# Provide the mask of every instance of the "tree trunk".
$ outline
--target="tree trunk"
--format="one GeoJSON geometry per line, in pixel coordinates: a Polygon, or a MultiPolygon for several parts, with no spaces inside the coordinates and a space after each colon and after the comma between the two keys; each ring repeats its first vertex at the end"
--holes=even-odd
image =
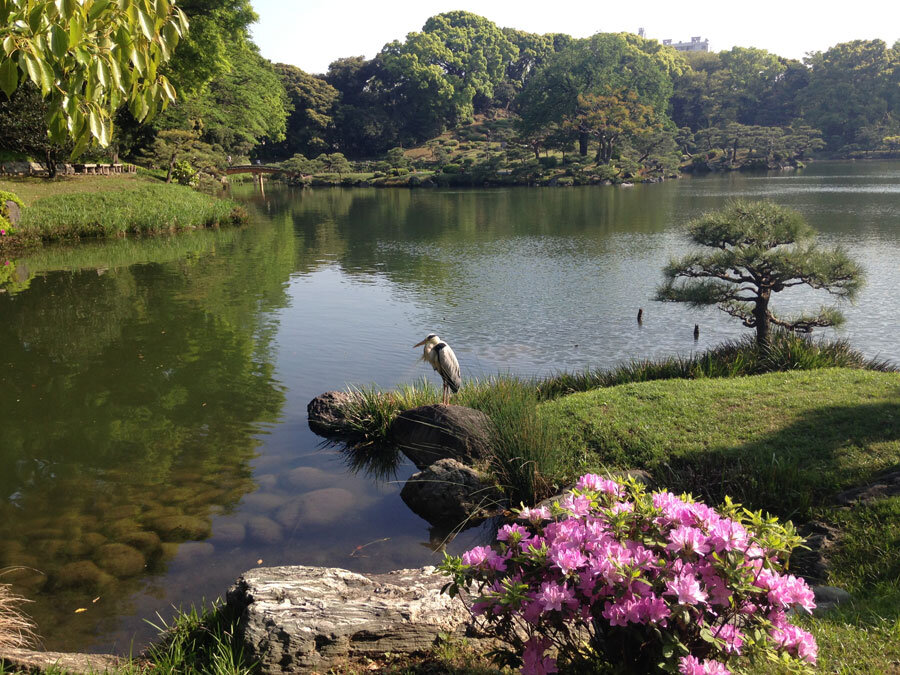
{"type": "Polygon", "coordinates": [[[579,154],[583,157],[587,155],[588,151],[588,134],[585,132],[580,132],[578,140],[579,146],[579,154]]]}
{"type": "Polygon", "coordinates": [[[57,164],[51,153],[49,149],[45,151],[45,159],[47,167],[48,175],[48,179],[54,179],[57,175],[57,164]]]}
{"type": "Polygon", "coordinates": [[[177,152],[173,152],[173,153],[170,159],[169,165],[165,182],[167,183],[171,183],[174,167],[176,160],[177,152]]]}
{"type": "Polygon", "coordinates": [[[770,330],[770,323],[768,317],[768,307],[770,296],[770,291],[764,291],[757,297],[753,311],[755,321],[757,346],[767,348],[769,344],[770,330]]]}

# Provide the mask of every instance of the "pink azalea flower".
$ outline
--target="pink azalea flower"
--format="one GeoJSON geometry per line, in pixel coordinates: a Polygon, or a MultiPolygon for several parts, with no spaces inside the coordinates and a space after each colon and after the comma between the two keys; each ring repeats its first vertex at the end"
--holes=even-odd
{"type": "Polygon", "coordinates": [[[477,566],[484,562],[492,551],[488,546],[477,546],[470,550],[463,553],[462,558],[463,565],[477,566]]]}
{"type": "Polygon", "coordinates": [[[530,535],[529,531],[524,527],[518,524],[506,524],[498,531],[497,538],[498,541],[509,541],[513,544],[517,543],[520,541],[528,539],[530,535]]]}
{"type": "Polygon", "coordinates": [[[814,665],[817,658],[817,645],[815,640],[811,634],[793,625],[786,625],[781,628],[773,628],[769,635],[777,646],[791,654],[800,658],[814,665]]]}
{"type": "Polygon", "coordinates": [[[542,584],[536,599],[542,606],[544,611],[563,611],[563,604],[567,605],[574,602],[575,600],[573,591],[565,584],[561,585],[548,581],[542,584]]]}
{"type": "Polygon", "coordinates": [[[523,655],[523,665],[521,672],[525,675],[545,675],[558,672],[555,659],[544,656],[545,652],[552,644],[549,639],[535,637],[531,637],[525,644],[523,655]]]}
{"type": "Polygon", "coordinates": [[[559,503],[560,507],[569,512],[575,516],[587,516],[590,512],[590,499],[585,496],[576,496],[569,494],[564,497],[559,503]]]}
{"type": "Polygon", "coordinates": [[[669,534],[669,543],[666,550],[677,551],[684,551],[688,553],[697,553],[702,555],[710,552],[711,549],[708,543],[707,538],[700,530],[694,527],[680,526],[673,530],[669,534]]]}
{"type": "Polygon", "coordinates": [[[714,636],[725,641],[724,650],[727,654],[740,654],[740,650],[744,643],[743,639],[743,635],[733,624],[725,624],[713,631],[714,636]]]}
{"type": "Polygon", "coordinates": [[[671,595],[676,595],[678,604],[693,605],[698,604],[707,600],[707,593],[702,590],[700,584],[695,575],[689,573],[683,572],[678,575],[674,581],[667,582],[667,589],[666,594],[671,595]]]}
{"type": "Polygon", "coordinates": [[[552,547],[550,551],[549,557],[552,563],[566,575],[577,570],[586,565],[588,561],[586,556],[582,552],[576,548],[560,547],[552,547]]]}
{"type": "Polygon", "coordinates": [[[552,515],[549,508],[542,506],[535,508],[526,507],[521,510],[518,515],[519,519],[526,520],[536,523],[545,520],[549,520],[552,515]]]}
{"type": "Polygon", "coordinates": [[[577,481],[576,488],[580,490],[588,490],[605,493],[618,496],[622,494],[622,487],[617,482],[600,476],[595,474],[585,474],[577,481]]]}
{"type": "Polygon", "coordinates": [[[693,656],[685,656],[680,659],[679,664],[679,672],[683,675],[730,675],[731,671],[729,671],[725,665],[717,661],[711,660],[707,660],[701,661],[693,656]]]}

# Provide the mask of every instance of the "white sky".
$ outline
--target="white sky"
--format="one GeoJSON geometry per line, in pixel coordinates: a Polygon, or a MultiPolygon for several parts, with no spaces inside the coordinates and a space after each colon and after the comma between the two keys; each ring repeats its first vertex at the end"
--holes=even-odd
{"type": "Polygon", "coordinates": [[[597,32],[636,31],[643,26],[649,38],[683,40],[699,35],[710,40],[711,51],[727,50],[736,45],[763,48],[785,57],[802,58],[807,52],[824,50],[837,43],[858,39],[883,39],[890,45],[900,38],[900,0],[879,0],[850,2],[831,0],[695,0],[691,2],[683,0],[570,0],[564,2],[521,0],[366,0],[250,0],[261,19],[252,29],[255,42],[260,46],[262,55],[273,61],[292,64],[310,73],[325,73],[330,62],[338,58],[359,55],[371,58],[390,40],[403,40],[407,33],[420,30],[427,18],[442,12],[459,9],[483,15],[497,24],[536,33],[560,32],[583,38],[597,32]]]}

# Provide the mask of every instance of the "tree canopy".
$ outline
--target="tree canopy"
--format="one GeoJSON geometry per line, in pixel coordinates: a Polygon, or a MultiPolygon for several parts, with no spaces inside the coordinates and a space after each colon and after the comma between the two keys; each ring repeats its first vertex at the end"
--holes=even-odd
{"type": "Polygon", "coordinates": [[[825,291],[840,299],[853,299],[863,284],[863,269],[841,248],[822,249],[815,243],[815,232],[798,213],[769,202],[751,202],[736,200],[722,210],[707,214],[689,224],[687,230],[692,242],[714,250],[710,252],[700,251],[670,262],[664,269],[665,282],[657,290],[657,300],[689,303],[693,307],[715,306],[742,321],[745,326],[756,329],[757,343],[767,345],[772,324],[791,331],[808,332],[815,328],[837,325],[843,321],[842,315],[833,307],[822,307],[817,312],[790,317],[775,314],[769,305],[773,295],[795,286],[805,286],[825,291]]]}
{"type": "Polygon", "coordinates": [[[0,8],[0,89],[8,99],[24,81],[29,81],[39,88],[46,102],[46,125],[52,140],[59,144],[70,138],[74,143],[73,155],[81,154],[94,140],[102,146],[109,145],[113,129],[113,116],[118,106],[127,103],[136,120],[151,118],[159,109],[175,99],[175,89],[160,70],[189,28],[187,18],[173,3],[148,0],[97,0],[48,2],[40,0],[2,0],[0,8]]]}

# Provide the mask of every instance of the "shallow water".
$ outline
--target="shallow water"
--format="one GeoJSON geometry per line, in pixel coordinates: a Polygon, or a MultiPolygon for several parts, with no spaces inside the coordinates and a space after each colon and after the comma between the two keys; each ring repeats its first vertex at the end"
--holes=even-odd
{"type": "MultiPolygon", "coordinates": [[[[523,376],[612,365],[634,358],[690,353],[746,333],[737,322],[713,310],[699,312],[650,300],[667,258],[688,249],[677,227],[732,197],[767,197],[802,211],[827,243],[844,245],[867,266],[869,282],[856,305],[845,307],[847,328],[820,333],[844,337],[868,355],[898,360],[895,288],[900,282],[900,163],[820,163],[800,174],[707,176],[636,187],[461,190],[289,189],[268,185],[265,200],[246,185],[235,194],[247,203],[253,222],[248,228],[47,248],[28,258],[9,261],[0,277],[0,566],[24,567],[1,578],[36,601],[28,609],[38,620],[47,648],[136,652],[156,632],[144,619],[170,618],[173,608],[219,597],[241,571],[260,564],[315,564],[373,571],[435,563],[427,524],[404,507],[398,490],[413,468],[402,466],[397,481],[381,483],[346,472],[342,457],[307,430],[306,403],[321,391],[371,383],[386,387],[433,375],[410,346],[433,330],[454,346],[466,378],[508,372],[523,376]],[[644,308],[643,326],[634,318],[644,308]]],[[[788,308],[829,299],[801,293],[777,302],[788,308]]],[[[471,529],[449,544],[457,552],[485,536],[471,529]]]]}

